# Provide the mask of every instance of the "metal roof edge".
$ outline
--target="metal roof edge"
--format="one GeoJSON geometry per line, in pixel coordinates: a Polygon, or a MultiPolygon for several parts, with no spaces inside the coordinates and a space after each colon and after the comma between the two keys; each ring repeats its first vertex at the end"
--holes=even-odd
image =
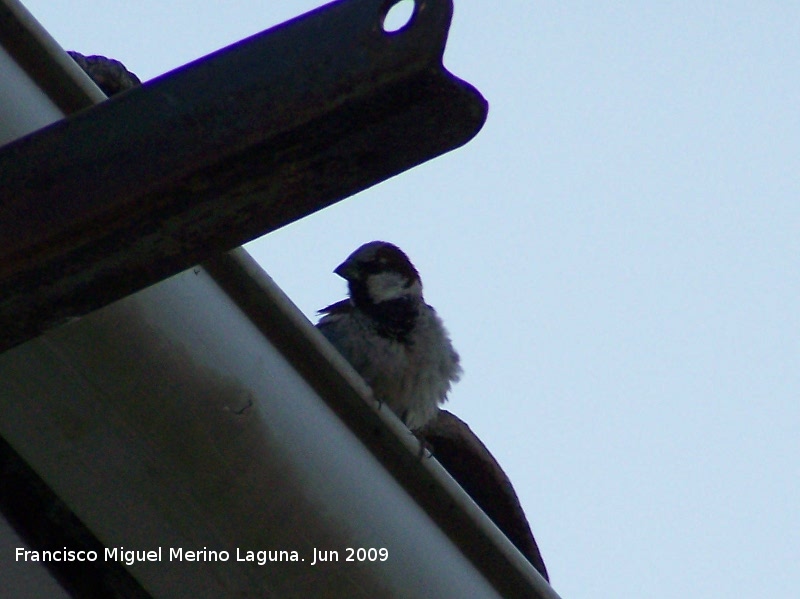
{"type": "Polygon", "coordinates": [[[19,0],[0,0],[0,38],[5,49],[65,114],[76,112],[107,99],[105,95],[93,81],[85,74],[19,0]]]}

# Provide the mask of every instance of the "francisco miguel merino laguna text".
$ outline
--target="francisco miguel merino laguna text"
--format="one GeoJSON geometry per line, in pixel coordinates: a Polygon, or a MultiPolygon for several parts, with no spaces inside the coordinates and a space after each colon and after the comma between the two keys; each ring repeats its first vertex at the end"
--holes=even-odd
{"type": "MultiPolygon", "coordinates": [[[[106,548],[102,555],[103,561],[118,561],[130,566],[138,562],[161,562],[166,555],[168,561],[195,562],[228,562],[231,558],[231,553],[226,550],[212,550],[205,547],[198,550],[187,550],[183,548],[169,548],[165,552],[162,547],[148,550],[133,550],[122,547],[106,548]]],[[[65,547],[61,550],[49,550],[37,551],[16,547],[16,561],[47,562],[94,562],[101,558],[97,551],[82,551],[70,550],[65,547]]],[[[300,561],[297,551],[276,550],[272,551],[241,551],[238,547],[235,551],[235,561],[248,562],[256,562],[260,565],[264,565],[269,561],[300,561]]]]}
{"type": "MultiPolygon", "coordinates": [[[[168,561],[195,562],[226,562],[231,560],[231,553],[225,550],[212,550],[205,547],[199,550],[188,550],[181,548],[169,548],[165,553],[161,547],[148,550],[132,550],[121,547],[105,548],[102,556],[104,561],[118,561],[130,566],[138,562],[161,562],[166,554],[168,561]]],[[[95,562],[100,558],[100,554],[92,550],[70,550],[65,547],[60,550],[31,550],[21,547],[16,547],[16,561],[35,562],[95,562]]],[[[236,548],[234,553],[236,562],[253,562],[263,566],[269,562],[301,562],[305,561],[296,550],[272,550],[246,551],[236,548]]],[[[345,561],[386,561],[388,557],[388,550],[384,548],[379,549],[354,549],[348,548],[345,561]]],[[[319,551],[314,547],[311,566],[318,562],[339,561],[339,551],[319,551]]]]}

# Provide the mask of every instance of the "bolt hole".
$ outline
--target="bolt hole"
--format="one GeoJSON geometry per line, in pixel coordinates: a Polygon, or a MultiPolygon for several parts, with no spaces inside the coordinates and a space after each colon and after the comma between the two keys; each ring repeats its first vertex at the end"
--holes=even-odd
{"type": "Polygon", "coordinates": [[[415,7],[415,0],[400,0],[392,5],[388,10],[383,20],[383,29],[388,33],[394,33],[399,31],[406,27],[410,22],[413,16],[415,7]]]}

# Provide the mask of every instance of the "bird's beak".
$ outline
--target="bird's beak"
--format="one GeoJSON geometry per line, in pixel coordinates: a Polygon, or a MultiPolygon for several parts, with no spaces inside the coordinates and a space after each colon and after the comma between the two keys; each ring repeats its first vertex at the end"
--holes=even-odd
{"type": "Polygon", "coordinates": [[[339,265],[333,272],[344,279],[348,281],[353,280],[357,278],[357,268],[355,262],[351,260],[347,260],[339,265]]]}

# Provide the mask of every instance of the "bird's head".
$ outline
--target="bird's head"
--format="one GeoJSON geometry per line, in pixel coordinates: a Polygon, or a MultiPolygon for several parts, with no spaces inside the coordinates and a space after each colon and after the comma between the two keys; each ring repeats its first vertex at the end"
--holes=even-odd
{"type": "Polygon", "coordinates": [[[422,286],[419,274],[404,252],[394,245],[383,241],[374,241],[362,245],[333,271],[347,281],[351,299],[354,305],[362,307],[370,305],[374,306],[389,301],[405,299],[422,300],[422,286]]]}

